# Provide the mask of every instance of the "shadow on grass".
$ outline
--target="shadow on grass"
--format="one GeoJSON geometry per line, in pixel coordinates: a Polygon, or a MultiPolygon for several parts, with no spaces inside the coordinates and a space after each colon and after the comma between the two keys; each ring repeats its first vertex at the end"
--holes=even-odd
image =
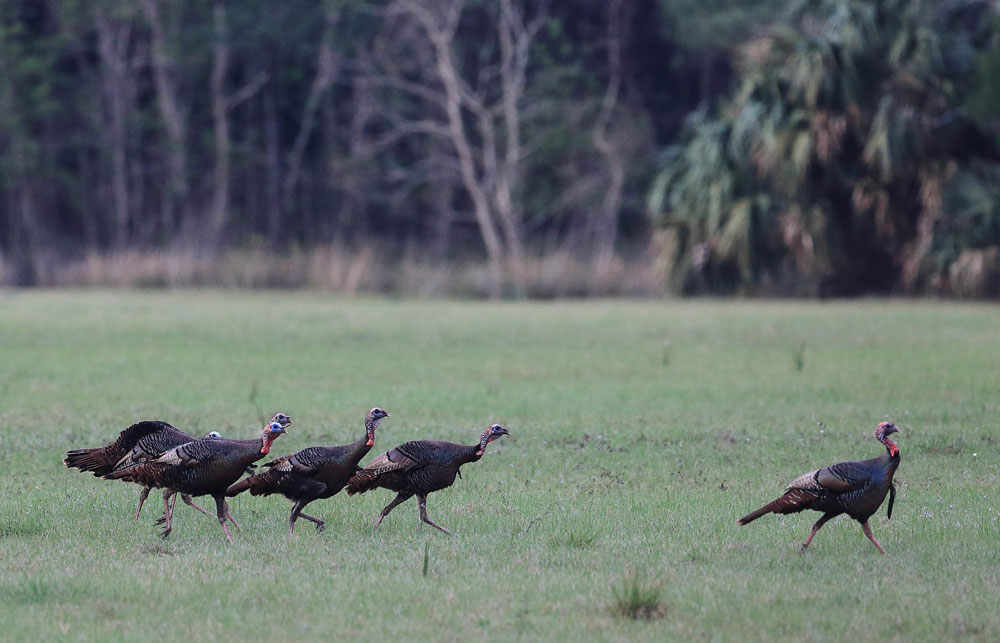
{"type": "Polygon", "coordinates": [[[50,527],[45,522],[35,517],[29,516],[26,520],[16,521],[8,520],[0,523],[0,539],[14,537],[23,537],[39,535],[47,531],[50,527]]]}

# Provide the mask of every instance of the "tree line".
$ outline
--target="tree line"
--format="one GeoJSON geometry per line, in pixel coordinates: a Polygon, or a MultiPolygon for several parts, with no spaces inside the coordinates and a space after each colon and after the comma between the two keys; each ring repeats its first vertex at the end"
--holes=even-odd
{"type": "Polygon", "coordinates": [[[374,243],[430,263],[482,262],[485,296],[529,293],[531,258],[559,253],[577,258],[589,283],[621,273],[623,257],[664,267],[662,281],[681,292],[788,292],[945,291],[957,273],[980,270],[972,294],[988,293],[990,269],[1000,271],[997,191],[990,179],[996,141],[996,9],[988,2],[853,1],[537,0],[282,0],[6,0],[0,7],[0,274],[11,284],[51,283],[58,268],[84,257],[157,250],[205,255],[240,248],[277,252],[374,243]]]}

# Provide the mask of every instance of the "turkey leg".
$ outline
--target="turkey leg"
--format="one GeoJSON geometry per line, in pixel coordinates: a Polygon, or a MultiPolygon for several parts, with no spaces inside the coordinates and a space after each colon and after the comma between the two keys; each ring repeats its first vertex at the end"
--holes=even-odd
{"type": "Polygon", "coordinates": [[[140,515],[141,509],[151,490],[151,487],[144,487],[143,491],[141,492],[139,502],[135,516],[135,520],[138,520],[140,515]]]}
{"type": "Polygon", "coordinates": [[[241,527],[232,515],[229,508],[228,501],[224,501],[224,508],[227,519],[234,524],[235,527],[239,530],[241,530],[241,527]]]}
{"type": "Polygon", "coordinates": [[[171,510],[170,501],[173,494],[170,489],[165,489],[163,493],[164,511],[163,517],[156,523],[163,522],[164,526],[161,536],[165,538],[170,534],[172,528],[171,523],[171,510]]]}
{"type": "Polygon", "coordinates": [[[294,505],[290,514],[289,523],[289,536],[292,537],[294,529],[294,525],[302,509],[305,505],[304,501],[298,500],[294,505]]]}
{"type": "Polygon", "coordinates": [[[862,528],[864,533],[868,538],[875,546],[879,551],[880,553],[885,554],[885,550],[874,537],[870,527],[867,522],[862,523],[862,528]]]}
{"type": "Polygon", "coordinates": [[[807,549],[815,535],[826,522],[835,517],[835,514],[827,513],[822,516],[813,526],[807,539],[801,548],[800,553],[805,551],[807,549]]]}
{"type": "Polygon", "coordinates": [[[165,490],[164,493],[165,498],[170,496],[171,500],[167,510],[165,510],[164,515],[155,521],[154,525],[160,525],[168,522],[167,513],[168,510],[170,515],[169,519],[172,520],[172,514],[174,506],[176,502],[176,496],[177,492],[172,490],[165,490]]]}
{"type": "Polygon", "coordinates": [[[198,511],[206,515],[211,515],[203,509],[192,500],[191,496],[186,494],[182,494],[181,497],[184,503],[192,507],[198,511]]]}
{"type": "Polygon", "coordinates": [[[306,519],[316,524],[317,533],[323,531],[325,527],[325,521],[322,520],[301,512],[300,509],[298,516],[302,518],[306,519]]]}
{"type": "Polygon", "coordinates": [[[384,518],[386,516],[398,505],[410,498],[413,494],[407,494],[403,492],[399,492],[394,500],[382,510],[373,528],[373,530],[377,529],[384,518]]]}
{"type": "Polygon", "coordinates": [[[451,535],[453,532],[437,524],[430,519],[427,513],[426,505],[427,497],[426,495],[418,495],[418,499],[420,518],[422,521],[434,527],[447,534],[451,535]]]}
{"type": "Polygon", "coordinates": [[[227,519],[226,514],[227,514],[226,503],[224,496],[215,496],[217,507],[217,516],[226,538],[227,542],[232,543],[231,537],[228,529],[225,523],[227,519]]]}

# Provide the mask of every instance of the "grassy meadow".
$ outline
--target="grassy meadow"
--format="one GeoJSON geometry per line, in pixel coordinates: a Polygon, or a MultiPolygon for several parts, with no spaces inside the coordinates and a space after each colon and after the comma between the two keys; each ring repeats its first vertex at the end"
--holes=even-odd
{"type": "Polygon", "coordinates": [[[618,300],[544,303],[482,303],[331,298],[313,293],[161,292],[4,292],[0,302],[0,640],[310,640],[327,639],[632,641],[637,640],[999,640],[1000,636],[1000,466],[1000,307],[896,300],[819,303],[618,300]],[[216,429],[231,437],[254,438],[261,426],[251,393],[264,413],[288,412],[296,422],[271,452],[277,456],[316,444],[341,444],[361,437],[363,413],[376,404],[389,412],[369,457],[408,439],[433,438],[473,443],[486,425],[498,421],[510,430],[452,488],[429,496],[429,516],[458,533],[452,538],[418,522],[415,499],[397,508],[373,535],[372,521],[394,494],[385,490],[313,503],[306,511],[328,521],[323,534],[301,519],[291,540],[286,525],[291,503],[281,497],[233,499],[232,510],[242,526],[228,546],[217,523],[178,502],[171,537],[158,536],[159,493],[153,492],[138,523],[131,518],[140,488],[67,470],[60,461],[66,449],[103,445],[134,420],[160,418],[197,435],[216,429]],[[879,555],[855,522],[843,516],[825,526],[804,556],[798,551],[818,513],[766,517],[739,529],[735,519],[780,494],[786,482],[815,467],[882,453],[871,433],[885,418],[899,425],[902,458],[893,520],[882,509],[870,522],[888,555],[879,555]],[[633,620],[614,615],[612,605],[628,580],[660,590],[655,619],[633,620]]]}

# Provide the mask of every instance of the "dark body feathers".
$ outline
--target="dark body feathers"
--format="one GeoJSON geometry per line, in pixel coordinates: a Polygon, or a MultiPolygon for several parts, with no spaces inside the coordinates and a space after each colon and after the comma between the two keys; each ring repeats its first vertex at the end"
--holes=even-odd
{"type": "MultiPolygon", "coordinates": [[[[768,513],[790,514],[809,509],[826,513],[845,514],[863,524],[878,510],[888,494],[894,493],[892,478],[900,459],[898,453],[893,459],[887,454],[867,460],[842,462],[801,476],[788,486],[784,495],[740,519],[739,524],[744,525],[768,513]]],[[[891,498],[887,514],[891,519],[892,498],[891,498]]]]}
{"type": "Polygon", "coordinates": [[[133,463],[155,458],[164,452],[181,444],[195,440],[196,438],[162,421],[143,421],[132,425],[120,433],[116,441],[104,447],[98,448],[71,450],[67,452],[64,462],[67,467],[93,473],[97,478],[111,473],[122,460],[128,458],[119,468],[127,467],[129,460],[133,463]]]}
{"type": "Polygon", "coordinates": [[[191,440],[163,454],[156,460],[112,472],[104,477],[111,479],[122,479],[154,487],[170,488],[193,496],[221,494],[246,471],[248,466],[267,455],[261,452],[264,443],[261,439],[245,440],[217,439],[191,440]]]}
{"type": "MultiPolygon", "coordinates": [[[[100,477],[154,460],[167,451],[180,445],[198,439],[162,421],[143,421],[132,425],[120,433],[116,441],[104,447],[68,451],[64,460],[66,466],[88,472],[92,472],[94,476],[100,477]]],[[[138,519],[143,505],[150,490],[150,486],[144,486],[134,518],[138,519]]],[[[183,498],[185,503],[204,513],[198,505],[192,502],[190,496],[184,493],[183,498]]]]}
{"type": "Polygon", "coordinates": [[[452,486],[463,465],[480,460],[487,445],[508,432],[497,423],[483,432],[479,444],[470,446],[444,441],[422,440],[407,442],[379,455],[349,480],[347,490],[349,495],[360,493],[379,487],[397,491],[397,497],[383,509],[376,523],[376,528],[394,507],[413,496],[417,495],[421,521],[426,523],[446,533],[450,531],[432,521],[427,514],[426,501],[428,494],[452,486]]]}
{"type": "Polygon", "coordinates": [[[309,495],[314,495],[313,500],[330,498],[341,490],[358,470],[357,464],[370,450],[362,439],[350,445],[325,447],[321,446],[311,447],[266,463],[262,466],[268,469],[228,487],[227,496],[234,496],[248,489],[253,496],[281,494],[293,501],[309,495]]]}
{"type": "Polygon", "coordinates": [[[861,524],[865,534],[881,552],[885,552],[872,534],[867,521],[879,509],[888,494],[887,518],[891,518],[895,496],[894,475],[901,459],[897,446],[884,436],[897,430],[891,425],[884,423],[878,426],[883,432],[876,432],[876,437],[886,446],[886,452],[878,457],[865,460],[842,462],[804,474],[789,484],[782,496],[741,518],[737,524],[745,525],[768,513],[789,514],[809,510],[819,511],[824,514],[814,526],[802,549],[808,546],[816,532],[829,520],[844,513],[861,524]]]}
{"type": "Polygon", "coordinates": [[[320,446],[310,447],[263,464],[268,470],[249,477],[230,486],[226,492],[226,496],[234,496],[247,490],[254,496],[262,495],[281,494],[295,503],[289,517],[289,534],[293,533],[296,520],[300,516],[315,523],[319,531],[325,527],[324,521],[301,512],[313,500],[330,498],[339,492],[359,469],[357,465],[372,447],[376,428],[388,414],[378,407],[373,407],[365,417],[365,434],[354,443],[340,446],[320,446]]]}
{"type": "Polygon", "coordinates": [[[235,440],[220,438],[198,440],[185,443],[164,453],[153,461],[114,471],[104,476],[109,479],[122,479],[153,487],[164,488],[164,537],[171,532],[172,511],[168,503],[168,497],[177,492],[191,496],[210,495],[216,500],[218,518],[227,540],[232,542],[225,521],[233,520],[225,500],[225,491],[246,471],[248,466],[264,457],[268,452],[273,441],[285,431],[284,427],[292,423],[285,414],[277,414],[264,428],[261,438],[250,440],[235,440]]]}
{"type": "Polygon", "coordinates": [[[263,464],[268,470],[256,474],[234,484],[227,489],[226,496],[235,496],[247,490],[254,496],[262,495],[281,494],[295,503],[290,516],[289,533],[293,533],[295,521],[300,516],[314,522],[320,531],[325,527],[325,522],[302,512],[306,505],[315,500],[330,498],[338,493],[358,470],[357,463],[371,450],[363,439],[349,445],[339,446],[321,446],[311,447],[263,464]]]}
{"type": "Polygon", "coordinates": [[[348,494],[363,493],[374,488],[381,487],[410,495],[427,494],[452,486],[462,465],[479,460],[483,456],[475,454],[479,445],[468,446],[444,441],[419,440],[405,443],[379,456],[356,474],[348,483],[348,494]]]}

